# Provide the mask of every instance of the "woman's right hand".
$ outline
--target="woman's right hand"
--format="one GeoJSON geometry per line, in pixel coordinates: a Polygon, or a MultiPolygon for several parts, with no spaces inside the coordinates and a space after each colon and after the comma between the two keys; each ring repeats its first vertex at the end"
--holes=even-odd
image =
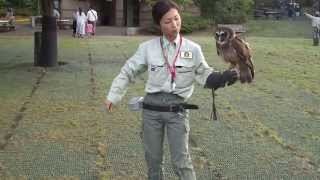
{"type": "Polygon", "coordinates": [[[107,100],[106,99],[104,103],[106,108],[106,109],[108,112],[112,112],[113,108],[113,103],[111,101],[107,100]]]}

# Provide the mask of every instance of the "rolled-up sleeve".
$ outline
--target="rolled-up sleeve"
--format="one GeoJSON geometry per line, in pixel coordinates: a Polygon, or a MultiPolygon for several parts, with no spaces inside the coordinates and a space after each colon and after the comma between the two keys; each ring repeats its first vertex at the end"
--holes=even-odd
{"type": "Polygon", "coordinates": [[[209,75],[213,72],[213,68],[210,67],[207,63],[205,59],[200,46],[197,46],[195,56],[196,54],[197,62],[195,72],[195,79],[200,85],[204,86],[209,75]]]}
{"type": "Polygon", "coordinates": [[[120,101],[125,94],[128,88],[129,83],[133,83],[136,76],[146,71],[147,70],[146,59],[146,52],[145,54],[146,48],[142,45],[140,45],[138,49],[134,55],[130,58],[129,58],[125,64],[121,69],[120,73],[117,75],[113,81],[109,91],[106,98],[113,103],[116,104],[120,101]]]}

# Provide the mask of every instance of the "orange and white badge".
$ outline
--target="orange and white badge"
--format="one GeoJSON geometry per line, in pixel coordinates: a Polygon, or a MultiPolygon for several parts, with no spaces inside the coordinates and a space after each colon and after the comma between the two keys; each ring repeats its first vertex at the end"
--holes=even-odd
{"type": "Polygon", "coordinates": [[[181,51],[180,56],[181,58],[188,59],[192,59],[193,55],[192,52],[188,51],[181,51]]]}

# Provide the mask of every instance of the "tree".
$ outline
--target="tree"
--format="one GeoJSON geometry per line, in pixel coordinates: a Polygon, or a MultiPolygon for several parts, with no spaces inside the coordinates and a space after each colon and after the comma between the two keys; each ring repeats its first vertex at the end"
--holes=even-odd
{"type": "Polygon", "coordinates": [[[252,1],[254,0],[218,0],[215,5],[214,11],[215,15],[215,19],[216,23],[241,23],[246,22],[248,18],[251,14],[254,2],[252,1]]]}
{"type": "Polygon", "coordinates": [[[253,0],[192,0],[194,1],[196,5],[200,7],[201,13],[202,16],[210,19],[215,21],[215,23],[241,23],[246,21],[251,13],[254,2],[253,0]]]}
{"type": "Polygon", "coordinates": [[[199,7],[201,12],[201,16],[211,19],[214,19],[215,14],[214,9],[215,9],[215,5],[218,0],[193,0],[195,4],[199,7]]]}
{"type": "Polygon", "coordinates": [[[5,0],[0,0],[0,7],[4,7],[5,5],[5,0]]]}
{"type": "Polygon", "coordinates": [[[41,6],[42,22],[42,26],[41,45],[40,58],[36,65],[41,66],[47,67],[56,66],[58,65],[57,58],[57,28],[56,19],[53,15],[53,1],[51,0],[41,0],[41,6]]]}

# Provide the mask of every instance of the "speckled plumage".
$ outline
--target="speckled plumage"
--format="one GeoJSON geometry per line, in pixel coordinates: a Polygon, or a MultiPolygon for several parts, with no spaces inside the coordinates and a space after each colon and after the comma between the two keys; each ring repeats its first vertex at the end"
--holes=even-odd
{"type": "Polygon", "coordinates": [[[215,34],[217,54],[222,57],[225,62],[230,63],[230,68],[235,68],[239,70],[240,74],[240,82],[243,83],[251,83],[254,78],[254,67],[252,61],[251,49],[249,48],[249,44],[235,35],[234,31],[230,28],[226,27],[218,27],[215,34]]]}

